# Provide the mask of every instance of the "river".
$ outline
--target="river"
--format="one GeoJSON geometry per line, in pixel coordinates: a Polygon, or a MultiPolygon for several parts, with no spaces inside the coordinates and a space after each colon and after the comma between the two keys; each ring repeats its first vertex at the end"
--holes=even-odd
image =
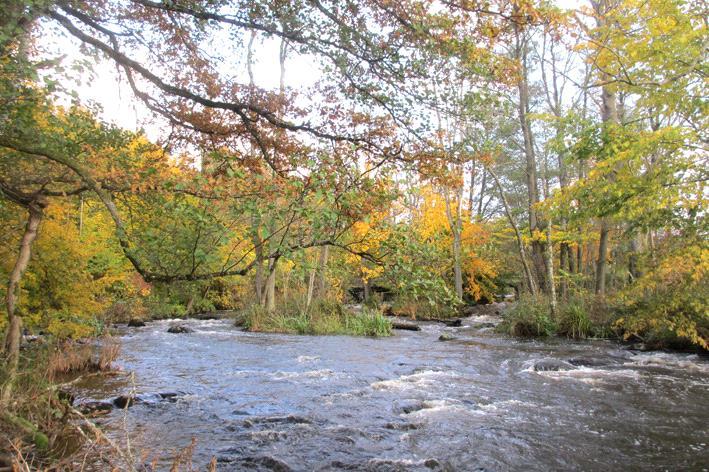
{"type": "Polygon", "coordinates": [[[488,317],[464,318],[462,327],[452,328],[435,323],[422,323],[420,332],[396,331],[394,337],[377,339],[339,336],[300,336],[248,333],[232,326],[228,320],[179,321],[195,331],[186,335],[166,333],[173,321],[160,321],[122,332],[122,354],[117,362],[127,374],[81,388],[79,401],[106,399],[134,391],[142,401],[125,410],[117,409],[97,420],[118,442],[128,435],[133,454],[163,458],[166,468],[173,453],[196,439],[193,463],[202,468],[215,456],[219,470],[371,470],[375,471],[442,470],[709,470],[709,361],[690,354],[630,352],[608,341],[518,340],[494,334],[488,317]],[[444,331],[457,339],[444,342],[437,340],[444,331]],[[177,394],[165,400],[158,393],[177,394]]]}

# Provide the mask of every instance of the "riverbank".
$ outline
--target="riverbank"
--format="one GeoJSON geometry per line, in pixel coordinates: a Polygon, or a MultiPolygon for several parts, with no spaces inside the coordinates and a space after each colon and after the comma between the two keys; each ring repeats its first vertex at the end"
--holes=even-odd
{"type": "Polygon", "coordinates": [[[527,296],[508,306],[501,312],[502,321],[497,328],[497,332],[521,338],[536,337],[542,338],[555,337],[574,339],[610,339],[626,345],[631,345],[637,350],[650,351],[657,350],[685,352],[700,352],[707,353],[707,343],[709,339],[709,319],[697,317],[697,321],[691,322],[691,328],[683,329],[677,326],[668,328],[664,322],[650,318],[643,323],[638,323],[637,319],[643,317],[643,313],[629,313],[627,308],[611,304],[602,299],[586,298],[571,299],[557,304],[556,313],[552,313],[547,299],[527,296]]]}
{"type": "Polygon", "coordinates": [[[97,339],[74,341],[69,340],[57,341],[49,338],[34,336],[22,346],[19,367],[11,380],[3,365],[0,369],[0,453],[0,470],[24,471],[49,469],[58,470],[72,470],[76,467],[100,467],[112,453],[110,445],[104,442],[99,431],[73,405],[75,399],[72,389],[73,384],[88,378],[102,378],[117,374],[112,365],[120,353],[120,344],[115,338],[105,337],[97,339]]]}

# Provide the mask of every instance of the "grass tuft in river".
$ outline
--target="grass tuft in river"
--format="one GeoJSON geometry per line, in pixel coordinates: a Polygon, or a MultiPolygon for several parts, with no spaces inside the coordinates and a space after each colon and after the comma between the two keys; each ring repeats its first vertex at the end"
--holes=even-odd
{"type": "Polygon", "coordinates": [[[598,302],[589,299],[573,298],[558,305],[556,314],[551,313],[548,300],[543,297],[524,296],[520,300],[505,311],[503,322],[499,324],[497,330],[513,336],[526,337],[562,336],[574,339],[582,339],[592,337],[608,337],[614,334],[612,328],[610,312],[606,306],[598,306],[598,302]]]}
{"type": "Polygon", "coordinates": [[[360,313],[354,313],[341,304],[333,301],[322,300],[314,303],[307,309],[294,303],[285,306],[276,312],[270,313],[261,306],[256,305],[246,309],[243,315],[243,325],[247,330],[255,332],[271,332],[306,335],[346,335],[379,337],[391,335],[391,322],[379,311],[364,307],[360,313]]]}

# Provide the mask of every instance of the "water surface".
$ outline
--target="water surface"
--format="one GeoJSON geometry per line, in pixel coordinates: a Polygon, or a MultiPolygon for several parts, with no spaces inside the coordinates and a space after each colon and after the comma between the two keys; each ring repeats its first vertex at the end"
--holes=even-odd
{"type": "Polygon", "coordinates": [[[166,457],[196,439],[194,463],[203,467],[215,456],[220,470],[706,470],[709,466],[709,363],[695,355],[629,352],[610,342],[524,341],[498,336],[480,323],[497,320],[477,317],[465,319],[462,328],[450,328],[434,323],[423,323],[421,332],[396,331],[394,337],[377,339],[336,336],[296,336],[242,332],[225,320],[180,322],[196,331],[187,335],[166,333],[173,321],[160,321],[126,331],[122,338],[122,356],[117,363],[132,374],[83,389],[83,399],[102,399],[133,391],[146,400],[126,410],[116,410],[99,421],[119,440],[128,432],[133,450],[166,457]],[[174,401],[164,401],[157,393],[178,393],[174,401]],[[437,341],[443,331],[458,338],[452,341],[437,341]],[[559,367],[569,370],[534,370],[559,367]]]}

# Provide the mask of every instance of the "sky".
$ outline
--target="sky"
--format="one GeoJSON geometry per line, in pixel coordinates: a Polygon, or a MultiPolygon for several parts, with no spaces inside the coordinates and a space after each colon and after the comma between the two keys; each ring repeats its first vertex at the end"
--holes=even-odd
{"type": "MultiPolygon", "coordinates": [[[[39,36],[42,57],[63,57],[63,64],[70,72],[60,81],[70,90],[76,91],[81,97],[84,105],[96,104],[101,110],[98,115],[105,121],[130,130],[143,129],[151,140],[157,140],[161,137],[163,124],[140,101],[135,98],[125,78],[118,72],[114,63],[110,59],[100,58],[87,70],[80,72],[71,71],[71,65],[84,60],[85,56],[81,51],[80,41],[70,36],[61,28],[49,21],[41,25],[39,36]]],[[[254,54],[254,78],[259,87],[274,90],[278,88],[279,83],[280,69],[278,60],[280,40],[272,38],[255,45],[254,54]]],[[[302,89],[312,86],[321,75],[316,59],[290,53],[286,63],[285,86],[297,89],[302,89]]],[[[246,51],[243,47],[243,57],[233,59],[233,72],[242,83],[248,83],[245,61],[246,51]]],[[[576,8],[581,4],[581,0],[556,0],[557,5],[563,8],[576,8]]],[[[68,95],[60,95],[57,100],[62,104],[69,104],[71,100],[68,95]]],[[[226,36],[222,41],[230,41],[226,36]]]]}
{"type": "MultiPolygon", "coordinates": [[[[161,134],[160,124],[154,116],[134,95],[124,75],[119,73],[114,62],[106,58],[100,58],[81,72],[72,70],[72,65],[85,61],[85,55],[81,53],[80,41],[70,36],[59,27],[51,23],[46,23],[41,26],[39,37],[40,55],[44,58],[62,57],[62,65],[68,70],[60,80],[68,92],[74,91],[80,94],[83,105],[96,105],[102,110],[98,113],[102,120],[133,131],[143,129],[151,140],[157,140],[161,134]]],[[[280,79],[279,49],[281,40],[271,38],[254,45],[253,65],[254,81],[262,89],[278,90],[280,79]]],[[[290,54],[286,60],[285,81],[286,87],[301,89],[313,86],[320,76],[319,66],[315,60],[301,55],[290,54]]],[[[235,63],[242,62],[236,77],[243,83],[248,83],[248,75],[244,66],[246,53],[244,49],[243,58],[235,59],[235,63]]],[[[60,104],[67,105],[72,102],[69,93],[60,93],[57,97],[60,104]]]]}

